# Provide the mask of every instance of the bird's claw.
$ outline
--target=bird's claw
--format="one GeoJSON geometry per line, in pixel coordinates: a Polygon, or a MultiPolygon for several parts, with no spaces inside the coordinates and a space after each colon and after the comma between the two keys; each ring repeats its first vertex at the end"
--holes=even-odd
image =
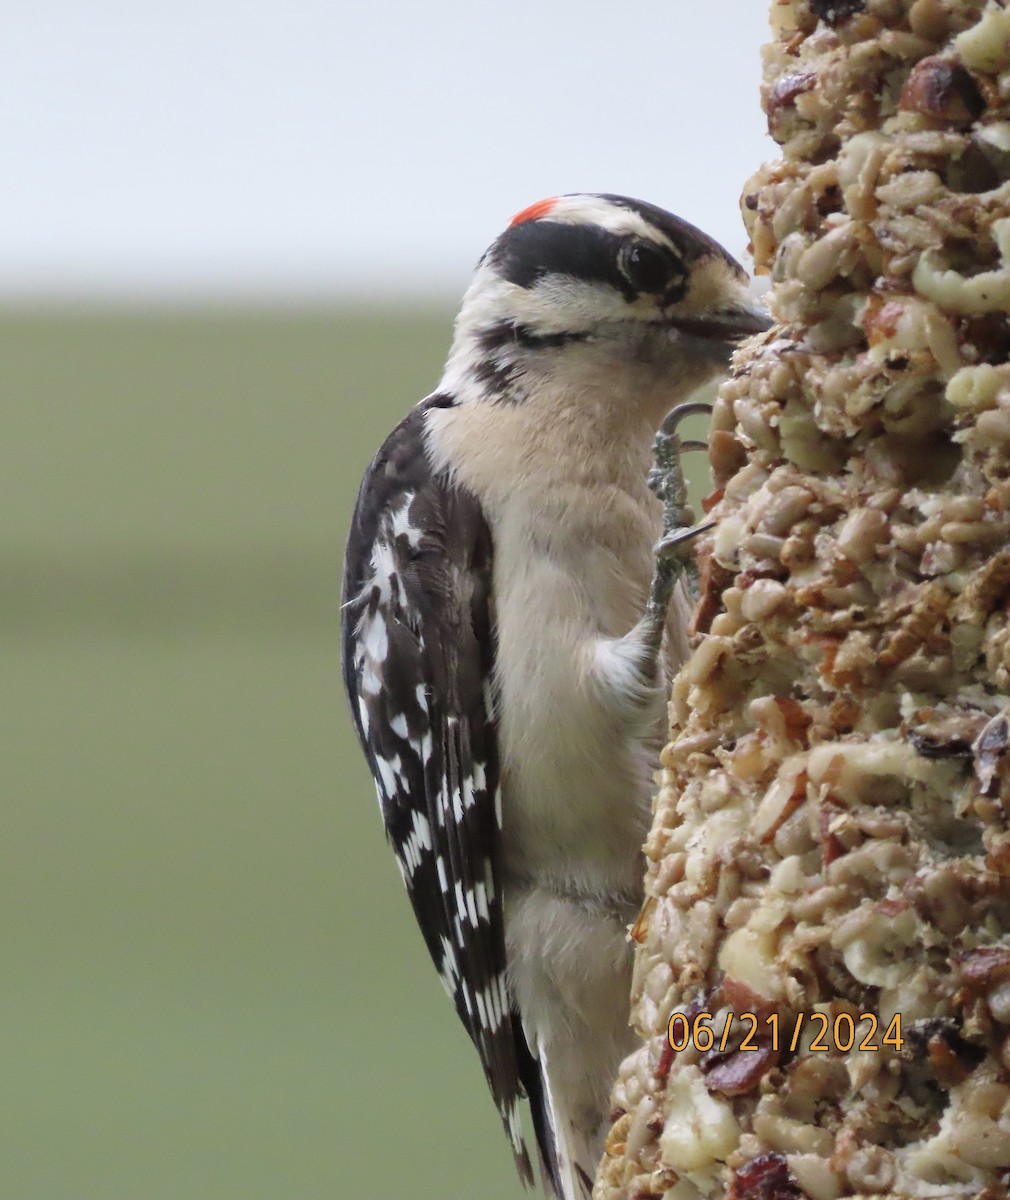
{"type": "Polygon", "coordinates": [[[712,413],[712,406],[706,402],[696,401],[678,405],[666,415],[654,439],[653,447],[655,466],[648,474],[648,486],[664,504],[664,534],[692,522],[686,519],[687,487],[681,462],[683,452],[707,449],[707,442],[695,439],[681,439],[678,432],[679,424],[689,416],[712,413]]]}
{"type": "Polygon", "coordinates": [[[655,548],[655,573],[649,606],[657,612],[667,604],[677,578],[684,574],[690,591],[697,591],[697,574],[689,547],[695,538],[713,527],[712,521],[697,525],[687,498],[687,485],[680,456],[687,451],[707,449],[706,442],[695,439],[681,439],[678,432],[681,422],[689,416],[712,413],[712,405],[701,400],[675,406],[664,419],[654,441],[655,466],[648,474],[648,486],[663,503],[663,534],[655,548]]]}
{"type": "Polygon", "coordinates": [[[654,552],[657,560],[682,562],[689,556],[684,552],[689,550],[690,544],[697,537],[715,528],[716,521],[707,521],[700,524],[682,528],[664,535],[655,545],[654,552]]]}

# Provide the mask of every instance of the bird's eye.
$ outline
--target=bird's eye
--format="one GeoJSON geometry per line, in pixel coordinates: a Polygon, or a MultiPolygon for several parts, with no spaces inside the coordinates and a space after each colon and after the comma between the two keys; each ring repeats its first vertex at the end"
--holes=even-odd
{"type": "Polygon", "coordinates": [[[625,246],[621,251],[620,264],[622,272],[634,288],[639,292],[658,293],[664,291],[675,271],[677,265],[672,256],[659,247],[646,242],[636,241],[625,246]]]}

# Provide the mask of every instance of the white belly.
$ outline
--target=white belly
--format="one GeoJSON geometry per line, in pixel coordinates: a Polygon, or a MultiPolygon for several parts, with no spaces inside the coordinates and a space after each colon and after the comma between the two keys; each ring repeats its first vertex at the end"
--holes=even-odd
{"type": "MultiPolygon", "coordinates": [[[[510,875],[552,883],[562,891],[590,895],[610,893],[640,894],[643,871],[641,848],[648,830],[654,773],[658,766],[665,684],[656,687],[655,720],[651,735],[620,721],[594,686],[591,669],[601,637],[619,637],[628,632],[640,614],[638,595],[644,600],[644,586],[629,589],[632,594],[607,605],[581,578],[574,580],[553,561],[533,559],[520,578],[512,577],[507,602],[499,607],[499,695],[504,857],[510,875]]],[[[593,577],[593,553],[589,550],[581,569],[593,577]]]]}

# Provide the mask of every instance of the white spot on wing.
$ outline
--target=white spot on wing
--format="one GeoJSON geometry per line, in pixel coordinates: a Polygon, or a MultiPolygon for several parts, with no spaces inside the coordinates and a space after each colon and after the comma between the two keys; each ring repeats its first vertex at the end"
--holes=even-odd
{"type": "Polygon", "coordinates": [[[368,622],[365,631],[364,648],[367,658],[378,664],[384,663],[388,649],[388,634],[385,620],[382,612],[378,611],[368,622]]]}
{"type": "Polygon", "coordinates": [[[394,538],[405,535],[410,546],[416,548],[420,543],[423,531],[417,526],[411,523],[409,517],[409,509],[416,493],[410,492],[405,494],[404,501],[401,507],[393,512],[390,518],[390,530],[394,538]]]}
{"type": "Polygon", "coordinates": [[[432,849],[433,845],[430,825],[427,818],[424,813],[415,810],[412,815],[415,835],[419,846],[429,851],[432,849]]]}
{"type": "Polygon", "coordinates": [[[442,950],[442,957],[440,977],[444,987],[451,999],[455,999],[455,994],[460,972],[454,946],[443,936],[439,936],[442,950]]]}
{"type": "Polygon", "coordinates": [[[478,881],[475,886],[474,891],[477,911],[481,919],[487,923],[490,919],[490,915],[487,900],[487,895],[485,883],[478,881]]]}
{"type": "Polygon", "coordinates": [[[387,760],[381,757],[376,757],[375,761],[381,785],[386,796],[390,798],[398,792],[399,773],[402,768],[402,760],[397,756],[391,760],[387,760]]]}
{"type": "Polygon", "coordinates": [[[502,1008],[499,1002],[497,990],[492,982],[483,992],[483,1001],[490,1028],[494,1030],[500,1026],[503,1015],[502,1008]]]}
{"type": "Polygon", "coordinates": [[[360,679],[361,683],[361,690],[365,695],[378,696],[382,690],[382,681],[376,669],[374,661],[369,656],[365,656],[361,663],[360,679]]]}
{"type": "Polygon", "coordinates": [[[378,538],[373,545],[371,559],[372,575],[371,586],[379,589],[380,604],[388,606],[393,598],[393,582],[396,575],[396,567],[395,556],[391,545],[378,538]]]}
{"type": "Polygon", "coordinates": [[[521,1151],[522,1145],[522,1137],[516,1101],[512,1101],[508,1106],[505,1114],[508,1126],[510,1139],[513,1147],[517,1153],[521,1151]]]}

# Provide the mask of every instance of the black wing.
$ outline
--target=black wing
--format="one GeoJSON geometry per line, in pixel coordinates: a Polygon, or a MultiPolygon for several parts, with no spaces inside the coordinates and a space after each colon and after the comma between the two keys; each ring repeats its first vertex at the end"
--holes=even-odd
{"type": "Polygon", "coordinates": [[[431,408],[452,406],[451,398],[436,394],[417,406],[391,434],[367,470],[359,492],[347,547],[342,603],[344,679],[359,737],[376,783],[384,822],[431,957],[477,1050],[524,1182],[532,1183],[531,1163],[521,1134],[517,1105],[524,1093],[530,1096],[539,1149],[547,1174],[556,1178],[555,1155],[539,1066],[530,1053],[508,998],[499,864],[500,799],[498,749],[491,690],[495,650],[491,600],[492,538],[476,497],[431,469],[425,449],[425,418],[431,408]]]}

